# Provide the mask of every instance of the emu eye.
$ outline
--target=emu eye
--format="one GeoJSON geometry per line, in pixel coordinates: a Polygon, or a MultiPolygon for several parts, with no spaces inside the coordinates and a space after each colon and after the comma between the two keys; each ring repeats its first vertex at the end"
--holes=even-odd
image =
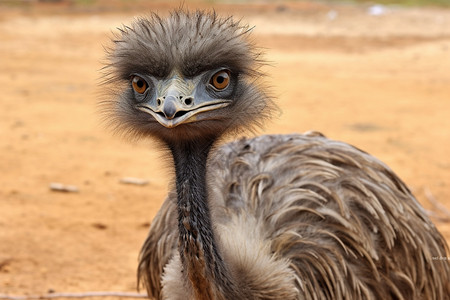
{"type": "Polygon", "coordinates": [[[210,80],[210,84],[216,89],[218,90],[222,90],[229,86],[230,80],[230,71],[226,70],[221,70],[213,75],[210,80]]]}
{"type": "Polygon", "coordinates": [[[147,82],[145,80],[138,76],[133,76],[132,81],[132,86],[135,91],[140,94],[143,94],[146,90],[148,86],[147,82]]]}

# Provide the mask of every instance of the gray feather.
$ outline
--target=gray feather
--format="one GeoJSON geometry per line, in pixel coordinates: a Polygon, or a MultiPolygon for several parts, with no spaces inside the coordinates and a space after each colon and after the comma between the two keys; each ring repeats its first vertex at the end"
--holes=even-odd
{"type": "Polygon", "coordinates": [[[261,125],[275,108],[267,91],[261,83],[260,54],[248,39],[249,28],[229,18],[220,18],[213,13],[175,11],[165,20],[156,15],[138,19],[129,27],[122,27],[108,56],[109,63],[105,68],[105,84],[110,87],[110,99],[102,103],[102,109],[114,128],[132,137],[154,136],[171,150],[177,169],[176,189],[171,192],[153,221],[148,237],[141,251],[138,276],[152,298],[159,299],[235,299],[237,294],[243,299],[450,299],[450,264],[438,258],[450,256],[445,241],[405,184],[383,163],[366,153],[347,144],[331,140],[318,133],[287,135],[270,135],[236,141],[212,150],[206,169],[207,185],[195,181],[197,175],[204,179],[206,156],[199,145],[208,147],[220,136],[261,125]],[[170,129],[162,126],[146,113],[137,109],[129,76],[141,74],[163,79],[175,70],[188,78],[225,66],[234,76],[232,102],[229,106],[210,112],[215,117],[204,121],[187,123],[170,129]]]}
{"type": "MultiPolygon", "coordinates": [[[[301,135],[279,135],[245,139],[224,145],[216,151],[210,160],[208,170],[211,204],[217,225],[226,227],[235,218],[256,219],[256,225],[264,230],[264,241],[270,245],[271,256],[288,261],[290,269],[295,276],[291,289],[296,291],[293,299],[444,299],[450,294],[450,270],[448,262],[434,259],[448,256],[448,250],[444,239],[428,218],[420,205],[403,182],[385,165],[375,158],[347,144],[327,139],[321,136],[301,135]]],[[[170,258],[170,254],[175,255],[177,245],[175,215],[175,195],[166,200],[161,211],[155,219],[142,253],[140,271],[151,295],[159,298],[163,268],[170,258]]],[[[243,264],[239,272],[243,285],[254,288],[255,299],[288,299],[279,290],[281,278],[267,277],[273,283],[256,285],[246,272],[255,266],[243,264]]],[[[228,256],[239,255],[231,251],[228,256]]]]}

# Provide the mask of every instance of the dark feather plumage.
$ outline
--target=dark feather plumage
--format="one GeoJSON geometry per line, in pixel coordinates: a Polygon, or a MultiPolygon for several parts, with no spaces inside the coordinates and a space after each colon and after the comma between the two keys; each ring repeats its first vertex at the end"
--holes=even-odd
{"type": "Polygon", "coordinates": [[[438,259],[450,255],[445,241],[404,183],[385,165],[375,158],[345,143],[330,140],[317,133],[289,135],[272,135],[239,140],[214,149],[214,142],[225,133],[258,126],[269,116],[274,107],[266,91],[259,84],[261,60],[246,36],[249,29],[232,20],[219,18],[213,13],[176,11],[164,20],[156,15],[139,19],[130,27],[123,27],[109,55],[106,82],[113,86],[113,100],[105,102],[105,112],[117,128],[138,137],[151,136],[163,142],[171,152],[175,165],[176,183],[153,222],[140,256],[139,277],[151,297],[158,299],[416,299],[450,299],[450,266],[447,261],[438,259]],[[218,68],[229,69],[233,90],[229,93],[230,106],[205,112],[209,117],[170,128],[164,127],[148,114],[136,108],[136,101],[130,82],[130,76],[137,73],[163,80],[175,71],[184,78],[200,76],[218,68]]]}
{"type": "MultiPolygon", "coordinates": [[[[225,260],[235,268],[241,283],[251,290],[256,299],[447,299],[450,293],[450,270],[448,262],[436,258],[449,256],[445,241],[404,183],[383,163],[371,156],[345,143],[330,140],[317,134],[264,136],[253,139],[244,139],[222,146],[210,159],[208,170],[211,206],[215,208],[213,215],[223,247],[225,260]],[[237,224],[246,225],[240,231],[251,232],[251,238],[260,237],[256,245],[245,245],[251,249],[266,245],[270,250],[265,254],[272,258],[287,261],[287,269],[293,272],[282,278],[271,276],[258,253],[248,253],[257,257],[253,260],[239,252],[245,252],[239,244],[242,240],[237,237],[237,224]]],[[[176,211],[176,195],[172,193],[166,201],[154,221],[141,255],[140,274],[151,295],[160,297],[162,272],[165,266],[177,252],[176,211]]]]}

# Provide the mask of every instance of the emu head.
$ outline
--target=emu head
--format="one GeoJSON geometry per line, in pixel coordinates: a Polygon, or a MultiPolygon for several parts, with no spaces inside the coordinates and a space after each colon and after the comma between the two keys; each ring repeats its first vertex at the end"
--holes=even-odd
{"type": "Polygon", "coordinates": [[[262,122],[269,114],[273,106],[259,80],[262,75],[259,70],[261,66],[260,53],[255,50],[248,38],[249,28],[241,25],[230,18],[220,19],[215,13],[175,11],[166,18],[161,18],[154,14],[150,17],[137,19],[130,27],[126,26],[121,29],[108,56],[109,63],[106,67],[106,83],[111,87],[113,99],[106,101],[107,116],[117,128],[138,137],[143,136],[154,136],[165,142],[194,140],[202,138],[214,139],[226,132],[235,132],[239,129],[251,129],[255,126],[261,126],[262,122]]]}

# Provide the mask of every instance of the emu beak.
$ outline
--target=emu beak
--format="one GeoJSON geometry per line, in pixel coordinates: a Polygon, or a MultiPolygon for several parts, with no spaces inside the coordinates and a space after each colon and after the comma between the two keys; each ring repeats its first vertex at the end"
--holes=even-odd
{"type": "Polygon", "coordinates": [[[198,118],[198,115],[203,112],[209,111],[221,108],[228,106],[230,102],[228,101],[219,100],[211,101],[200,106],[192,107],[192,109],[186,110],[175,100],[170,100],[169,104],[165,104],[161,110],[157,111],[153,110],[151,106],[147,104],[141,104],[137,106],[138,109],[151,115],[162,125],[167,128],[173,128],[181,124],[185,124],[194,122],[202,120],[207,120],[207,118],[203,119],[198,118]]]}
{"type": "Polygon", "coordinates": [[[149,114],[158,122],[166,128],[173,128],[181,124],[185,124],[208,119],[207,115],[202,118],[201,113],[221,108],[228,106],[231,102],[230,100],[216,99],[211,99],[206,96],[202,97],[195,97],[194,92],[196,84],[176,77],[168,81],[162,82],[159,88],[166,91],[157,94],[162,95],[155,100],[139,104],[135,107],[139,110],[149,114]]]}

